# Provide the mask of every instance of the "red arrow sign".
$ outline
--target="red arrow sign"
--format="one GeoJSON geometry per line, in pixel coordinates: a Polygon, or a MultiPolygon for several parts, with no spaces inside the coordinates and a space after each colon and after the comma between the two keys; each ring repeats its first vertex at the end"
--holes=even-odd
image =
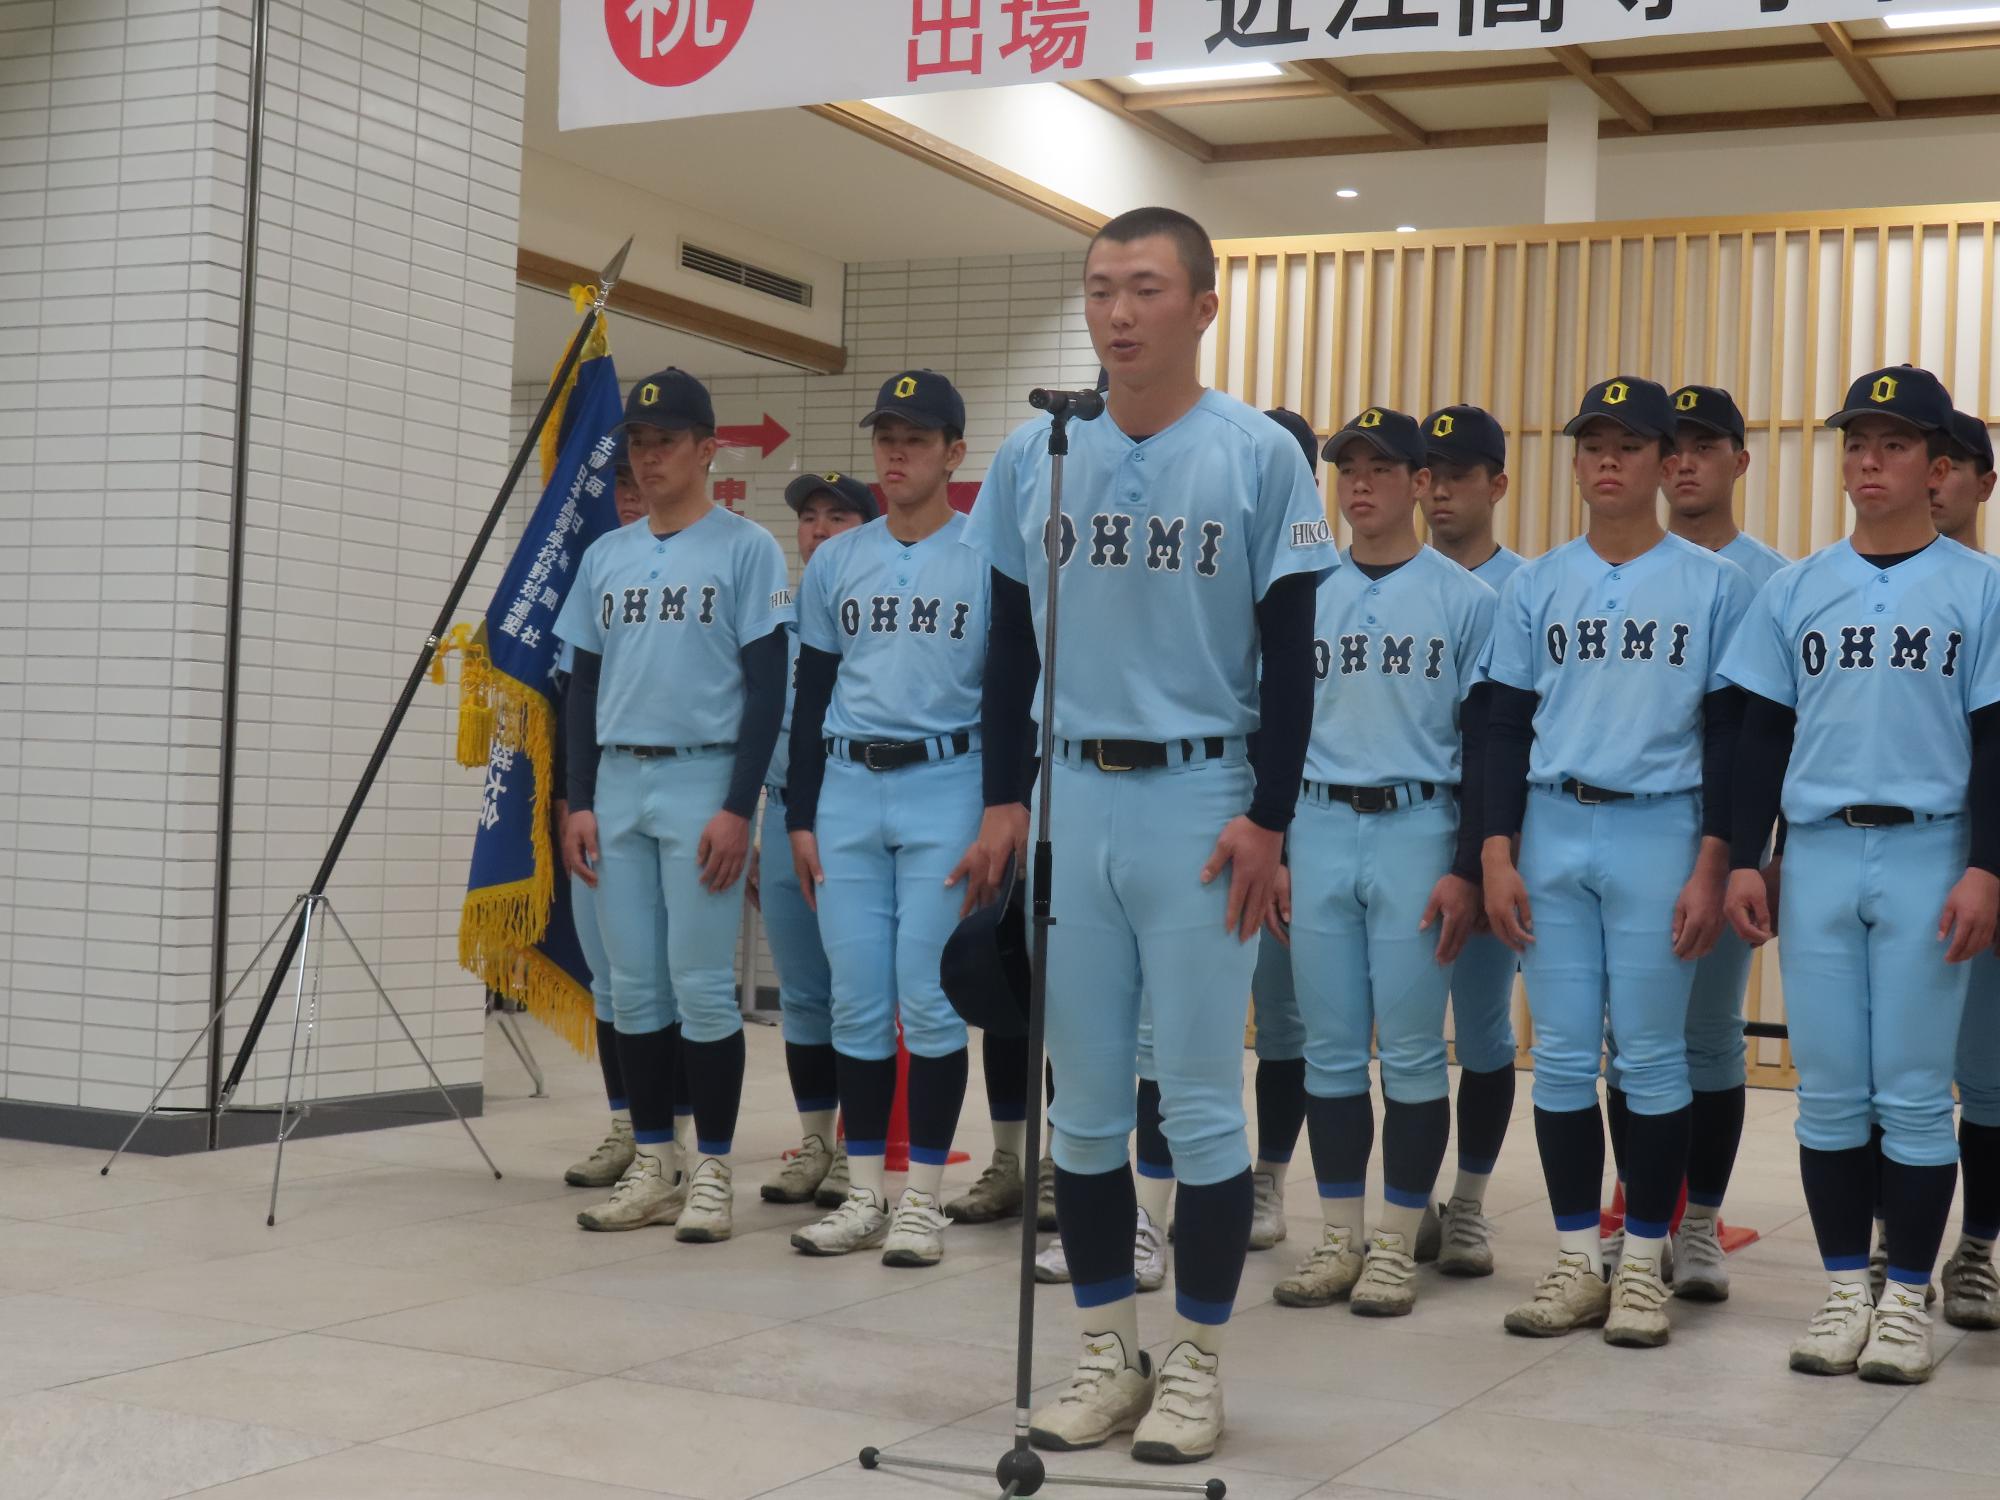
{"type": "Polygon", "coordinates": [[[790,438],[791,434],[766,411],[760,424],[752,426],[724,426],[717,429],[717,439],[722,446],[760,449],[760,457],[767,457],[790,438]]]}

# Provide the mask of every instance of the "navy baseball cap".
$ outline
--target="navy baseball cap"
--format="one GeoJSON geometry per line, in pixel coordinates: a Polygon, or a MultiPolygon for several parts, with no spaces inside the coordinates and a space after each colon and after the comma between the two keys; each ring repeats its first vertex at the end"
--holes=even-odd
{"type": "Polygon", "coordinates": [[[1565,436],[1575,436],[1592,421],[1600,418],[1609,419],[1638,436],[1652,438],[1673,437],[1676,426],[1676,412],[1666,390],[1656,382],[1633,376],[1618,376],[1590,387],[1580,405],[1578,413],[1563,429],[1565,436]]]}
{"type": "Polygon", "coordinates": [[[633,473],[629,449],[622,426],[614,430],[615,442],[611,460],[611,467],[615,476],[621,474],[629,476],[633,473]]]}
{"type": "Polygon", "coordinates": [[[1016,861],[1010,857],[1002,879],[1000,898],[972,910],[947,937],[940,959],[940,984],[954,1011],[968,1024],[1004,1038],[1026,1036],[1031,982],[1023,881],[1016,879],[1016,861]]]}
{"type": "Polygon", "coordinates": [[[853,510],[866,521],[875,519],[879,513],[873,493],[867,484],[849,475],[836,471],[797,475],[784,490],[784,500],[794,512],[800,512],[813,496],[824,493],[833,497],[842,508],[853,510]]]}
{"type": "Polygon", "coordinates": [[[1279,408],[1266,411],[1265,415],[1282,427],[1299,442],[1310,470],[1316,474],[1319,460],[1319,441],[1309,422],[1301,415],[1288,409],[1279,408]]]}
{"type": "Polygon", "coordinates": [[[1505,469],[1507,450],[1506,435],[1498,421],[1486,410],[1474,405],[1463,404],[1446,407],[1433,413],[1422,422],[1423,440],[1428,455],[1456,465],[1487,464],[1497,472],[1505,469]]]}
{"type": "Polygon", "coordinates": [[[885,381],[878,393],[874,407],[858,424],[869,428],[881,417],[893,416],[920,428],[934,430],[949,428],[963,433],[967,424],[963,399],[948,378],[929,369],[907,370],[885,381]]]}
{"type": "Polygon", "coordinates": [[[1366,441],[1379,453],[1392,460],[1409,464],[1413,470],[1426,467],[1425,447],[1421,431],[1415,419],[1405,413],[1371,406],[1352,419],[1328,439],[1321,455],[1329,462],[1337,462],[1340,452],[1353,441],[1366,441]]]}
{"type": "Polygon", "coordinates": [[[623,419],[614,431],[621,432],[634,426],[648,426],[672,431],[695,427],[714,429],[716,421],[710,393],[699,380],[683,371],[671,367],[646,377],[634,385],[628,395],[623,419]]]}
{"type": "Polygon", "coordinates": [[[1954,409],[1951,418],[1948,446],[1952,456],[1973,462],[1978,473],[1983,475],[1995,470],[1995,455],[1990,433],[1986,424],[1976,416],[1954,409]]]}
{"type": "Polygon", "coordinates": [[[1732,438],[1739,444],[1746,442],[1746,422],[1731,393],[1718,387],[1689,384],[1675,391],[1672,398],[1678,424],[1702,428],[1732,438]]]}
{"type": "Polygon", "coordinates": [[[1858,378],[1849,388],[1842,408],[1826,420],[1825,426],[1838,429],[1861,417],[1875,415],[1892,417],[1922,431],[1951,431],[1953,411],[1951,396],[1933,373],[1907,364],[1873,371],[1858,378]]]}

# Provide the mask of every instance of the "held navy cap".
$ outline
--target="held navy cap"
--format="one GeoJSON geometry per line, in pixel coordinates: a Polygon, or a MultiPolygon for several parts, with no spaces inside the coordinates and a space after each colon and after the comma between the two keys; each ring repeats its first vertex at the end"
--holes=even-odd
{"type": "Polygon", "coordinates": [[[1989,430],[1984,422],[1976,416],[1956,410],[1951,415],[1949,449],[1953,457],[1971,461],[1981,475],[1994,471],[1995,466],[1995,453],[1989,430]]]}
{"type": "Polygon", "coordinates": [[[1443,408],[1427,417],[1422,424],[1423,440],[1428,455],[1456,465],[1487,464],[1497,472],[1505,469],[1507,448],[1505,432],[1495,418],[1481,407],[1461,404],[1443,408]]]}
{"type": "Polygon", "coordinates": [[[1364,441],[1382,455],[1394,461],[1406,463],[1413,469],[1420,469],[1426,466],[1425,446],[1417,421],[1407,414],[1383,408],[1370,406],[1327,439],[1322,455],[1329,463],[1336,463],[1342,450],[1355,441],[1364,441]]]}
{"type": "Polygon", "coordinates": [[[1699,427],[1732,438],[1740,444],[1746,441],[1746,422],[1737,404],[1729,392],[1717,387],[1689,384],[1675,391],[1672,396],[1677,424],[1699,427]]]}
{"type": "Polygon", "coordinates": [[[859,425],[869,428],[881,417],[893,416],[920,428],[931,430],[950,428],[962,434],[965,429],[966,417],[963,399],[948,378],[930,369],[908,370],[885,381],[879,391],[874,407],[859,425]]]}
{"type": "Polygon", "coordinates": [[[646,377],[635,384],[628,395],[623,419],[616,430],[620,432],[636,426],[648,426],[670,431],[696,427],[714,429],[716,422],[712,401],[706,387],[694,377],[676,368],[668,368],[646,377]]]}
{"type": "Polygon", "coordinates": [[[1000,897],[976,908],[961,921],[946,940],[940,959],[940,984],[954,1011],[968,1024],[1005,1038],[1027,1035],[1030,971],[1023,881],[1016,879],[1016,862],[1010,857],[1002,879],[1000,897]]]}
{"type": "Polygon", "coordinates": [[[1565,436],[1575,436],[1594,419],[1609,419],[1638,436],[1649,438],[1672,437],[1675,433],[1677,414],[1665,388],[1655,382],[1634,376],[1619,376],[1589,387],[1580,405],[1578,413],[1563,429],[1565,436]]]}
{"type": "Polygon", "coordinates": [[[1316,474],[1319,460],[1319,441],[1309,422],[1301,415],[1288,409],[1279,408],[1266,411],[1265,415],[1282,427],[1299,442],[1310,470],[1316,474]]]}
{"type": "Polygon", "coordinates": [[[1825,426],[1837,429],[1865,416],[1888,416],[1923,431],[1951,431],[1953,409],[1950,395],[1934,373],[1916,367],[1905,365],[1873,371],[1858,378],[1849,388],[1842,408],[1826,420],[1825,426]]]}
{"type": "Polygon", "coordinates": [[[786,487],[783,498],[794,512],[800,512],[815,495],[824,494],[831,496],[841,508],[856,511],[864,521],[875,519],[879,513],[874,496],[868,485],[852,476],[836,471],[797,475],[786,487]]]}

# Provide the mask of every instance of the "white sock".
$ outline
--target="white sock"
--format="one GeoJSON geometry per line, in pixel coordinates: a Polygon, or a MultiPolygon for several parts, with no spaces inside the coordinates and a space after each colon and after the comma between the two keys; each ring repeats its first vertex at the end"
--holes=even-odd
{"type": "Polygon", "coordinates": [[[1140,1368],[1141,1346],[1139,1341],[1136,1297],[1127,1297],[1092,1308],[1077,1310],[1083,1339],[1087,1342],[1100,1339],[1107,1334],[1114,1334],[1121,1340],[1126,1364],[1130,1368],[1140,1368]]]}
{"type": "Polygon", "coordinates": [[[1594,1224],[1586,1228],[1573,1230],[1558,1230],[1558,1249],[1560,1255],[1571,1258],[1580,1257],[1587,1259],[1593,1271],[1602,1278],[1604,1271],[1603,1251],[1598,1227],[1594,1224]]]}
{"type": "Polygon", "coordinates": [[[1905,1310],[1921,1312],[1926,1308],[1926,1288],[1921,1285],[1910,1285],[1891,1278],[1885,1282],[1881,1297],[1876,1304],[1878,1308],[1886,1309],[1899,1306],[1905,1310]]]}
{"type": "Polygon", "coordinates": [[[1402,1250],[1408,1253],[1413,1251],[1417,1235],[1424,1213],[1423,1207],[1411,1208],[1385,1201],[1378,1218],[1377,1231],[1381,1233],[1402,1237],[1402,1250]]]}
{"type": "Polygon", "coordinates": [[[1692,1220],[1719,1221],[1721,1212],[1720,1205],[1711,1205],[1697,1204],[1691,1200],[1686,1204],[1683,1214],[1683,1222],[1692,1220]]]}
{"type": "Polygon", "coordinates": [[[611,1111],[611,1118],[615,1126],[621,1124],[629,1130],[632,1125],[631,1112],[629,1108],[611,1111]]]}
{"type": "Polygon", "coordinates": [[[816,1136],[830,1153],[833,1149],[836,1114],[835,1110],[804,1112],[800,1114],[802,1143],[816,1136]]]}
{"type": "Polygon", "coordinates": [[[913,1159],[909,1166],[906,1185],[909,1189],[934,1197],[940,1193],[945,1169],[944,1163],[928,1164],[918,1162],[913,1159]]]}
{"type": "Polygon", "coordinates": [[[718,1164],[727,1175],[731,1170],[732,1159],[730,1154],[707,1155],[697,1152],[686,1159],[692,1163],[692,1171],[698,1172],[711,1161],[718,1164]]]}
{"type": "Polygon", "coordinates": [[[1657,1275],[1663,1269],[1666,1240],[1641,1237],[1633,1233],[1628,1226],[1622,1253],[1623,1260],[1649,1260],[1653,1273],[1657,1275]]]}
{"type": "Polygon", "coordinates": [[[1886,1221],[1878,1217],[1874,1221],[1873,1246],[1877,1252],[1886,1255],[1887,1245],[1886,1221]]]}
{"type": "Polygon", "coordinates": [[[1345,1231],[1349,1245],[1358,1244],[1362,1236],[1365,1199],[1361,1197],[1329,1197],[1322,1195],[1319,1200],[1325,1227],[1330,1230],[1345,1231]]]}
{"type": "Polygon", "coordinates": [[[673,1146],[671,1142],[648,1144],[637,1144],[636,1155],[643,1157],[649,1157],[660,1162],[663,1176],[669,1185],[673,1183],[676,1169],[673,1154],[673,1146]]]}
{"type": "Polygon", "coordinates": [[[1176,1184],[1175,1177],[1154,1177],[1143,1174],[1135,1174],[1135,1192],[1138,1207],[1147,1214],[1153,1224],[1163,1230],[1167,1222],[1167,1212],[1176,1184]]]}
{"type": "Polygon", "coordinates": [[[693,1113],[675,1115],[675,1139],[678,1168],[684,1172],[691,1172],[698,1167],[700,1159],[693,1113]]]}
{"type": "Polygon", "coordinates": [[[885,1184],[885,1157],[879,1154],[857,1154],[851,1152],[848,1159],[850,1189],[865,1189],[872,1193],[878,1201],[886,1201],[885,1184]]]}
{"type": "Polygon", "coordinates": [[[1839,1296],[1851,1303],[1865,1307],[1870,1306],[1870,1291],[1866,1281],[1854,1281],[1844,1280],[1839,1277],[1831,1277],[1829,1284],[1829,1296],[1839,1296]]]}
{"type": "Polygon", "coordinates": [[[1272,1162],[1258,1158],[1253,1165],[1253,1174],[1271,1177],[1278,1191],[1282,1197],[1286,1176],[1290,1169],[1290,1163],[1272,1162]]]}
{"type": "Polygon", "coordinates": [[[1183,1342],[1189,1342],[1204,1353],[1218,1356],[1222,1351],[1226,1324],[1208,1324],[1195,1322],[1183,1316],[1176,1315],[1167,1344],[1168,1351],[1183,1342]]]}
{"type": "Polygon", "coordinates": [[[1458,1171],[1451,1196],[1452,1201],[1467,1203],[1483,1209],[1484,1196],[1490,1182],[1490,1174],[1471,1172],[1461,1167],[1458,1171]]]}
{"type": "Polygon", "coordinates": [[[995,1120],[991,1122],[996,1158],[1002,1151],[1011,1154],[1018,1167],[1022,1162],[1025,1153],[1026,1121],[1022,1120],[995,1120]]]}

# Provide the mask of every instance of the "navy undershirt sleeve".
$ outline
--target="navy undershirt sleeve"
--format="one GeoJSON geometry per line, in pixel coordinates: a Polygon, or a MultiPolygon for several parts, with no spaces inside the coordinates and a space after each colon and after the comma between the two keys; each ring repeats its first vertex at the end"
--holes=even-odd
{"type": "Polygon", "coordinates": [[[1318,575],[1300,572],[1274,581],[1255,608],[1260,634],[1262,677],[1259,685],[1260,719],[1254,763],[1255,783],[1249,815],[1252,822],[1270,831],[1285,831],[1294,816],[1313,727],[1314,689],[1313,633],[1318,575]]]}
{"type": "Polygon", "coordinates": [[[1746,691],[1742,722],[1736,748],[1730,812],[1731,869],[1759,869],[1778,814],[1796,728],[1796,711],[1762,695],[1746,691]]]}
{"type": "Polygon", "coordinates": [[[1476,884],[1482,880],[1480,849],[1485,834],[1484,821],[1486,801],[1485,775],[1487,755],[1486,742],[1493,687],[1489,681],[1475,685],[1460,708],[1460,723],[1462,740],[1459,827],[1452,872],[1476,884]]]}
{"type": "Polygon", "coordinates": [[[723,809],[745,818],[752,818],[783,720],[788,660],[786,633],[782,625],[764,637],[742,647],[739,652],[745,687],[745,704],[739,726],[731,777],[723,809]]]}
{"type": "Polygon", "coordinates": [[[1970,853],[1968,865],[2000,876],[2000,703],[1978,709],[1970,715],[1972,735],[1972,766],[1969,791],[1970,853]]]}
{"type": "Polygon", "coordinates": [[[596,710],[602,659],[600,654],[577,649],[563,707],[563,735],[566,746],[566,775],[567,797],[571,813],[592,811],[600,753],[596,732],[596,710]]]}
{"type": "Polygon", "coordinates": [[[982,690],[982,770],[984,805],[991,807],[1027,802],[1031,791],[1034,760],[1032,705],[1040,674],[1040,660],[1029,589],[995,569],[991,574],[988,651],[982,690]]]}
{"type": "Polygon", "coordinates": [[[1732,686],[1706,693],[1703,703],[1704,746],[1702,836],[1729,841],[1733,832],[1730,814],[1734,761],[1745,709],[1743,689],[1732,686]]]}
{"type": "Polygon", "coordinates": [[[1524,822],[1533,734],[1533,720],[1540,699],[1536,693],[1493,682],[1488,708],[1484,746],[1486,765],[1483,837],[1518,835],[1524,822]]]}
{"type": "Polygon", "coordinates": [[[789,745],[790,759],[785,796],[787,832],[813,831],[825,770],[824,722],[840,666],[840,656],[800,643],[789,745]]]}

